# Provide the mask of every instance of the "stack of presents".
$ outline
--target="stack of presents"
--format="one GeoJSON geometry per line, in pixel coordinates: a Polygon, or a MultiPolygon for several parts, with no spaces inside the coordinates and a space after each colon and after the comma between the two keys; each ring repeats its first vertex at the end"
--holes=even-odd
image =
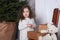
{"type": "Polygon", "coordinates": [[[57,35],[56,34],[58,31],[58,29],[55,25],[51,24],[40,24],[37,26],[37,30],[35,31],[29,31],[28,34],[28,39],[31,40],[57,40],[57,35]]]}

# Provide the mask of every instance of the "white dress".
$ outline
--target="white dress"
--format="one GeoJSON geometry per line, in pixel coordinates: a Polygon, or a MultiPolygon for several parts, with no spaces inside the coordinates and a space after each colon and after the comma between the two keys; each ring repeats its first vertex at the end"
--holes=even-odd
{"type": "Polygon", "coordinates": [[[34,25],[35,28],[36,25],[34,21],[34,19],[27,18],[23,19],[25,20],[19,21],[18,30],[19,28],[19,35],[18,40],[28,40],[27,33],[29,31],[33,31],[35,30],[30,28],[26,25],[28,24],[30,24],[34,25]]]}

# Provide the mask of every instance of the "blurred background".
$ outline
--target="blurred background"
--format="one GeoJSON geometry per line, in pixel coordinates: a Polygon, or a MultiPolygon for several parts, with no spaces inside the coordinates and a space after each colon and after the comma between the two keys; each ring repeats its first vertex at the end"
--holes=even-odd
{"type": "MultiPolygon", "coordinates": [[[[16,22],[17,25],[16,26],[18,26],[18,20],[19,20],[18,15],[19,13],[18,12],[19,12],[19,9],[21,9],[21,8],[23,5],[30,5],[32,10],[36,14],[36,22],[37,24],[46,24],[46,23],[52,23],[53,12],[55,8],[58,8],[60,10],[60,0],[0,0],[0,22],[2,22],[2,21],[7,21],[7,22],[16,22]]],[[[58,30],[60,30],[60,16],[59,16],[59,21],[58,21],[58,30]]],[[[17,38],[18,31],[17,28],[16,29],[17,31],[16,32],[17,33],[16,35],[16,38],[17,38]]],[[[58,31],[58,34],[59,36],[58,37],[60,37],[60,31],[58,31]]],[[[59,38],[58,39],[59,40],[59,38]]],[[[59,14],[60,15],[60,14],[59,14]]]]}

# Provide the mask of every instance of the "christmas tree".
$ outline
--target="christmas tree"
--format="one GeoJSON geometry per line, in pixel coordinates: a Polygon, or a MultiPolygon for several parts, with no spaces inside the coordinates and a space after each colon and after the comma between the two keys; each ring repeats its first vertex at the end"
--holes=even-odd
{"type": "Polygon", "coordinates": [[[19,12],[18,14],[18,9],[22,7],[23,5],[27,5],[28,4],[27,0],[19,2],[19,0],[0,0],[0,21],[14,21],[14,22],[18,21],[18,16],[19,12]]]}

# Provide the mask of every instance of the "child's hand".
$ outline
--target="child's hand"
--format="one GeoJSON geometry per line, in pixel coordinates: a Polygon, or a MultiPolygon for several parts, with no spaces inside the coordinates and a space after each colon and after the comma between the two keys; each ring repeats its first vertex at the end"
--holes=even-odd
{"type": "Polygon", "coordinates": [[[26,25],[31,28],[33,28],[35,27],[31,24],[26,25]]]}

